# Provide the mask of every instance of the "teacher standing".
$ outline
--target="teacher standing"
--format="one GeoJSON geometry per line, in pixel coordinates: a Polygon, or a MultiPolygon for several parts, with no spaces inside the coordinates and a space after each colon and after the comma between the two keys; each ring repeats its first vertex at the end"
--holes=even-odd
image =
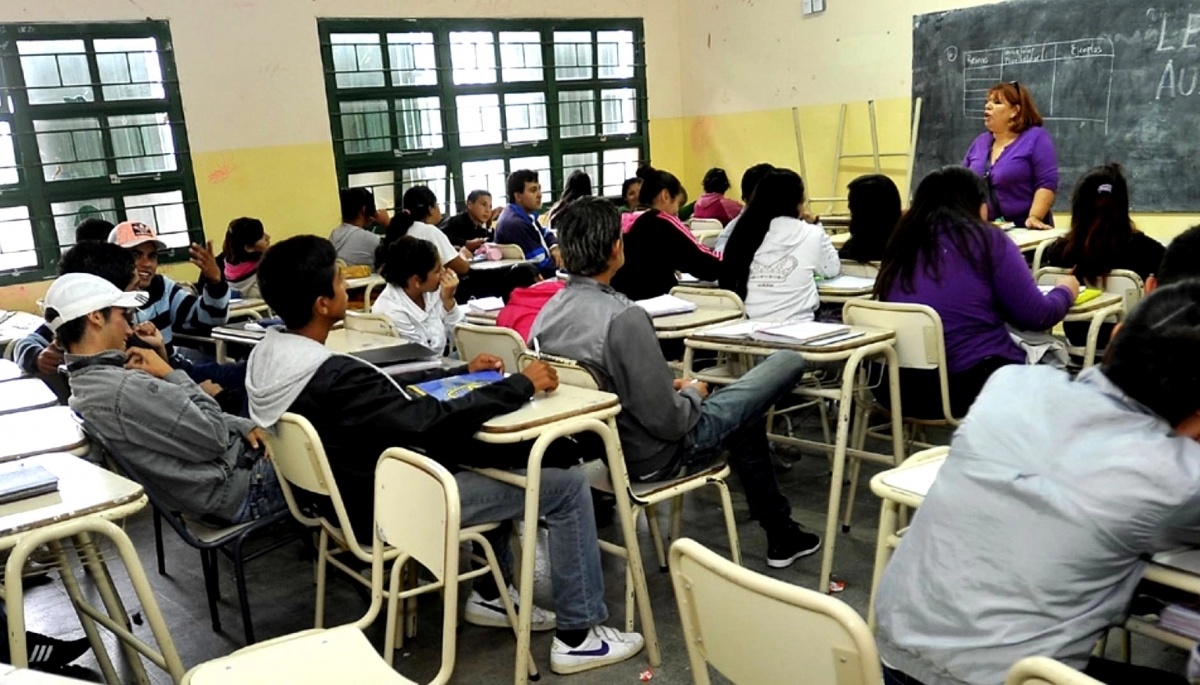
{"type": "Polygon", "coordinates": [[[1028,90],[1015,81],[995,85],[988,93],[984,114],[985,132],[975,139],[962,163],[985,179],[988,191],[989,219],[1040,230],[1053,228],[1052,207],[1057,189],[1059,176],[1055,148],[1048,132],[1042,127],[1043,121],[1028,90]]]}

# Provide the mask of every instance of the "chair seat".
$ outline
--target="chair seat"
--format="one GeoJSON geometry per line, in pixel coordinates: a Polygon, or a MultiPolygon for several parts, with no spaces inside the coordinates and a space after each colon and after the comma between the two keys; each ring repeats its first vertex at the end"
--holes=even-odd
{"type": "Polygon", "coordinates": [[[188,530],[201,542],[208,545],[218,543],[224,539],[231,538],[246,528],[255,525],[258,521],[251,521],[224,527],[216,527],[190,515],[185,514],[180,517],[188,530]]]}
{"type": "MultiPolygon", "coordinates": [[[[718,463],[707,469],[668,480],[648,482],[631,482],[630,491],[634,498],[642,502],[653,499],[655,495],[669,491],[694,481],[700,483],[710,477],[725,479],[730,475],[730,467],[725,463],[718,463]]],[[[614,494],[614,488],[607,464],[602,459],[585,462],[581,467],[586,475],[592,488],[610,494],[614,494]]]]}
{"type": "Polygon", "coordinates": [[[381,683],[407,685],[415,683],[388,666],[360,629],[352,624],[329,629],[305,631],[236,651],[231,655],[202,664],[187,674],[182,682],[194,685],[258,685],[262,683],[278,683],[324,685],[331,683],[381,683]]]}

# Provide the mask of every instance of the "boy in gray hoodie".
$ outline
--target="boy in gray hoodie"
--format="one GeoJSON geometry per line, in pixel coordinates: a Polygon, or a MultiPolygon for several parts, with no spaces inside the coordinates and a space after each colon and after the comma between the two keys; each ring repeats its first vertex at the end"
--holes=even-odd
{"type": "Polygon", "coordinates": [[[77,273],[60,276],[48,290],[45,300],[45,317],[59,344],[65,349],[72,394],[69,405],[132,464],[138,478],[155,486],[175,509],[198,517],[209,516],[228,523],[246,523],[286,508],[272,465],[266,460],[264,434],[251,421],[223,413],[218,404],[182,371],[173,369],[166,361],[161,336],[155,341],[140,337],[155,349],[127,348],[127,342],[135,333],[128,320],[148,300],[146,292],[124,292],[104,279],[88,274],[77,273]]]}

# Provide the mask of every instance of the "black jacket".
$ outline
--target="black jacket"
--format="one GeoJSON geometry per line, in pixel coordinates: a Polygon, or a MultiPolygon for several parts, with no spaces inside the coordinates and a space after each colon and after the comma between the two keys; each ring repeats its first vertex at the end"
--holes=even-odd
{"type": "Polygon", "coordinates": [[[468,213],[464,211],[448,219],[443,226],[443,230],[450,242],[456,247],[464,247],[467,241],[481,238],[492,240],[493,236],[492,232],[483,227],[477,225],[468,213]]]}
{"type": "Polygon", "coordinates": [[[658,210],[649,210],[636,220],[624,237],[625,264],[612,279],[610,286],[633,301],[665,295],[678,284],[676,272],[684,272],[706,281],[717,281],[720,274],[720,259],[710,250],[699,244],[691,233],[662,217],[658,210]]]}

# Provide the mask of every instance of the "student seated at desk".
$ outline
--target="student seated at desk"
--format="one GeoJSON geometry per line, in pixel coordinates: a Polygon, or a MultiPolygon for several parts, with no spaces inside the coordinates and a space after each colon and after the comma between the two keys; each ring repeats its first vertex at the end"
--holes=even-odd
{"type": "Polygon", "coordinates": [[[742,215],[752,199],[754,191],[760,181],[768,174],[775,170],[775,166],[765,163],[760,163],[748,168],[743,174],[741,181],[741,195],[743,206],[741,212],[730,220],[718,237],[713,248],[716,253],[723,253],[732,234],[742,215]]]}
{"type": "Polygon", "coordinates": [[[534,263],[543,278],[549,279],[555,276],[559,260],[555,234],[537,223],[537,213],[542,205],[542,193],[537,172],[524,169],[512,172],[507,180],[508,204],[498,220],[496,231],[496,242],[502,244],[513,244],[521,248],[526,258],[534,263]]]}
{"type": "MultiPolygon", "coordinates": [[[[1016,244],[1000,229],[986,222],[986,191],[982,180],[967,168],[951,166],[931,173],[919,184],[911,209],[903,216],[886,250],[876,285],[876,297],[884,301],[928,305],[940,315],[943,325],[952,412],[956,418],[964,415],[990,375],[1001,366],[1025,363],[1026,353],[1012,340],[1007,326],[1036,331],[1048,330],[1064,318],[1078,294],[1079,284],[1073,276],[1066,276],[1046,295],[1039,290],[1016,244]]],[[[933,371],[901,369],[904,416],[926,418],[942,418],[940,383],[933,371]]]]}
{"type": "Polygon", "coordinates": [[[507,302],[498,315],[495,325],[514,330],[526,341],[530,341],[530,333],[537,316],[552,297],[565,287],[565,281],[557,278],[536,283],[531,286],[513,290],[507,302]]]}
{"type": "MultiPolygon", "coordinates": [[[[408,393],[382,371],[354,357],[335,354],[323,344],[334,325],[344,318],[347,305],[346,283],[336,265],[336,251],[329,241],[313,236],[297,236],[274,245],[260,264],[259,277],[264,299],[283,320],[288,330],[271,329],[249,357],[250,414],[265,425],[275,425],[286,411],[302,415],[313,424],[322,441],[356,535],[363,541],[373,540],[373,479],[377,459],[384,450],[395,445],[418,450],[457,472],[463,527],[499,521],[506,524],[489,534],[507,575],[511,564],[510,521],[524,516],[525,490],[459,468],[464,462],[479,466],[520,467],[527,463],[531,442],[495,446],[476,442],[472,437],[487,420],[522,407],[537,392],[555,390],[558,380],[551,366],[536,361],[522,372],[447,402],[408,393]]],[[[551,651],[551,669],[557,673],[577,672],[628,659],[643,649],[642,636],[606,628],[607,607],[589,484],[581,469],[550,467],[564,456],[553,451],[560,445],[578,461],[579,446],[570,440],[553,443],[542,472],[539,509],[549,526],[550,564],[557,614],[533,608],[533,630],[558,630],[551,651]]],[[[493,583],[479,582],[467,602],[466,621],[482,626],[508,627],[508,620],[493,583]]],[[[470,362],[470,371],[502,368],[502,361],[483,354],[470,362]]],[[[507,591],[519,602],[511,585],[507,591]]]]}
{"type": "Polygon", "coordinates": [[[725,169],[713,168],[707,171],[702,182],[704,193],[696,201],[691,218],[700,219],[716,219],[724,227],[742,212],[743,207],[741,203],[727,198],[724,194],[732,187],[725,169]]]}
{"type": "Polygon", "coordinates": [[[442,213],[436,196],[428,186],[414,186],[406,191],[402,200],[402,210],[389,222],[385,236],[377,248],[374,263],[376,271],[382,273],[383,264],[388,254],[388,246],[400,238],[408,236],[428,242],[436,248],[439,258],[439,263],[456,274],[463,275],[469,271],[469,254],[466,259],[437,225],[442,220],[442,213]]]}
{"type": "Polygon", "coordinates": [[[839,251],[840,259],[864,263],[881,261],[888,241],[892,235],[902,214],[901,198],[895,183],[886,175],[875,174],[858,177],[848,185],[848,208],[851,215],[849,229],[850,236],[839,251]]]}
{"type": "Polygon", "coordinates": [[[1055,658],[1110,685],[1184,682],[1180,677],[1090,657],[1095,642],[1110,626],[1121,624],[1151,554],[1195,543],[1200,524],[1200,409],[1200,281],[1189,281],[1161,288],[1142,302],[1117,333],[1102,366],[1085,370],[1078,378],[1044,367],[1009,367],[996,372],[955,434],[946,460],[883,576],[876,594],[879,654],[890,670],[884,682],[914,685],[992,685],[1003,681],[1008,668],[1029,655],[1055,658]]]}
{"type": "Polygon", "coordinates": [[[820,549],[821,537],[804,531],[791,518],[791,506],[778,488],[768,446],[765,417],[768,409],[793,389],[804,374],[805,362],[798,353],[783,350],[770,356],[737,381],[709,395],[707,384],[675,379],[661,352],[650,315],[609,285],[625,260],[619,214],[611,203],[598,198],[579,200],[561,214],[560,243],[566,269],[571,275],[567,287],[548,302],[535,322],[532,335],[544,351],[576,360],[595,374],[600,386],[619,395],[622,409],[616,420],[630,476],[637,481],[662,481],[715,464],[726,449],[732,452],[731,464],[744,487],[751,514],[767,532],[767,564],[781,569],[820,549]]]}
{"type": "Polygon", "coordinates": [[[627,179],[623,182],[622,189],[622,196],[625,204],[619,207],[619,211],[623,214],[637,211],[639,207],[639,196],[641,183],[641,179],[635,176],[627,179]]]}
{"type": "Polygon", "coordinates": [[[625,236],[625,265],[612,281],[612,287],[632,300],[648,299],[666,294],[678,284],[676,272],[688,273],[703,281],[715,281],[719,277],[720,257],[697,241],[691,231],[677,216],[681,202],[686,198],[686,193],[677,178],[669,172],[643,167],[637,171],[641,180],[640,203],[652,208],[639,214],[625,215],[621,218],[628,226],[625,236]]]}
{"type": "Polygon", "coordinates": [[[222,254],[217,260],[230,286],[243,298],[260,298],[256,275],[258,262],[270,244],[270,236],[266,233],[262,222],[256,218],[242,217],[233,220],[229,225],[222,248],[222,254]]]}
{"type": "Polygon", "coordinates": [[[804,183],[799,175],[786,168],[771,173],[761,181],[722,257],[720,287],[735,292],[743,299],[747,317],[758,320],[811,320],[820,303],[814,277],[831,278],[840,274],[841,263],[836,250],[822,226],[811,222],[815,220],[804,212],[804,183]]]}
{"type": "Polygon", "coordinates": [[[172,368],[165,358],[161,338],[149,342],[159,349],[127,348],[127,340],[136,333],[129,321],[149,296],[141,291],[125,292],[98,276],[77,273],[60,276],[51,286],[45,297],[45,317],[64,348],[72,392],[69,404],[134,467],[137,477],[155,485],[176,509],[190,515],[215,518],[221,524],[235,524],[257,519],[287,508],[274,472],[265,452],[264,433],[249,420],[223,413],[218,403],[183,372],[172,368]]]}
{"type": "Polygon", "coordinates": [[[499,209],[493,211],[491,194],[486,190],[472,190],[468,195],[464,211],[446,221],[443,227],[444,234],[456,248],[465,248],[472,253],[485,243],[493,239],[492,222],[499,216],[499,209]]]}
{"type": "Polygon", "coordinates": [[[593,195],[592,179],[585,171],[577,169],[571,173],[566,182],[560,198],[548,212],[548,221],[552,229],[557,215],[571,203],[583,197],[588,197],[593,195]]]}
{"type": "Polygon", "coordinates": [[[389,282],[372,307],[372,312],[387,316],[401,338],[435,351],[443,355],[454,326],[466,319],[464,313],[454,300],[458,279],[455,273],[442,265],[437,249],[432,243],[410,236],[404,236],[380,249],[386,250],[386,257],[379,272],[389,282]]]}
{"type": "Polygon", "coordinates": [[[380,235],[371,230],[376,227],[388,227],[390,220],[386,211],[376,207],[375,199],[371,191],[365,188],[346,188],[339,192],[342,223],[331,232],[330,237],[338,252],[338,256],[349,266],[373,266],[376,250],[380,242],[380,235]]]}

